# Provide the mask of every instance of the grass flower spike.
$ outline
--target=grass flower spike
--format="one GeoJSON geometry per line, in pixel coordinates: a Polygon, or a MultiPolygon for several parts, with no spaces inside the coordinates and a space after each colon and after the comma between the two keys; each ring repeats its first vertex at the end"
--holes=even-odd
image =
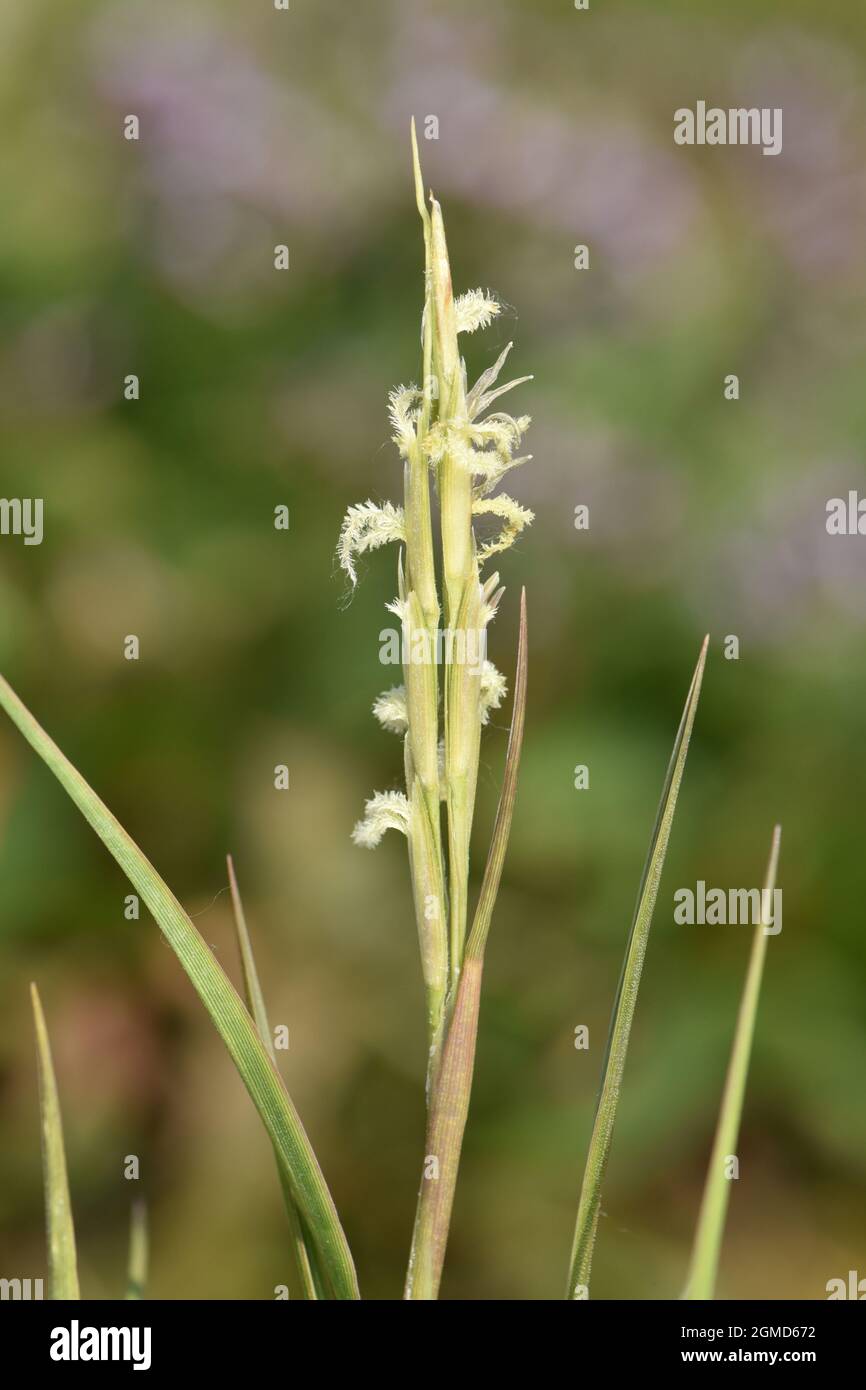
{"type": "MultiPolygon", "coordinates": [[[[454,298],[443,216],[436,198],[425,199],[413,123],[412,144],[416,199],[422,224],[425,255],[421,385],[397,385],[387,398],[392,437],[403,463],[403,504],[366,502],[348,509],[337,546],[340,563],[354,587],[357,556],[395,539],[400,543],[397,598],[389,607],[401,623],[403,683],[381,693],[372,711],[384,729],[403,736],[405,791],[375,792],[352,834],[357,845],[374,848],[391,827],[406,834],[427,1007],[429,1038],[428,1103],[431,1126],[442,1121],[442,1086],[450,1088],[449,1106],[467,1107],[475,1043],[466,1046],[467,1001],[460,1002],[460,981],[466,958],[469,898],[469,851],[477,784],[481,730],[506,697],[506,680],[486,655],[487,630],[503,594],[498,574],[484,575],[485,561],[511,546],[533,514],[495,489],[506,472],[528,460],[517,452],[530,420],[489,409],[505,392],[531,379],[525,376],[497,386],[510,343],[469,390],[458,337],[485,329],[501,314],[501,304],[490,291],[476,288],[454,298]],[[494,518],[494,535],[475,536],[477,519],[494,518]],[[438,527],[434,529],[432,493],[438,501],[438,527]],[[455,1027],[465,1041],[457,1047],[455,1027]]],[[[436,1297],[451,1199],[429,1203],[427,1178],[422,1183],[407,1293],[409,1297],[436,1297]]],[[[462,1127],[448,1155],[428,1153],[451,1176],[436,1189],[440,1199],[455,1179],[462,1127]]]]}

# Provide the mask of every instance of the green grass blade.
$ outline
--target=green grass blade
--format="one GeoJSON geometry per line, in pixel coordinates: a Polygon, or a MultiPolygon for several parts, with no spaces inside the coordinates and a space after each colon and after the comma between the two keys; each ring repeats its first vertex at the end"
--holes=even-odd
{"type": "Polygon", "coordinates": [[[709,638],[705,638],[691,683],[670,760],[645,863],[611,1020],[602,1077],[580,1197],[566,1295],[570,1299],[585,1298],[588,1293],[591,1265],[600,1207],[601,1190],[610,1150],[617,1107],[650,927],[701,689],[709,638]]]}
{"type": "Polygon", "coordinates": [[[143,1200],[139,1199],[133,1202],[131,1211],[126,1300],[143,1300],[147,1280],[149,1251],[149,1244],[146,1206],[143,1200]]]}
{"type": "Polygon", "coordinates": [[[244,912],[232,858],[227,855],[227,866],[236,932],[241,960],[246,1001],[260,1036],[268,1051],[272,1061],[276,1064],[276,1058],[268,1019],[244,912]]]}
{"type": "Polygon", "coordinates": [[[48,1035],[41,1003],[36,985],[31,983],[31,995],[36,1037],[41,1115],[42,1147],[49,1269],[49,1297],[54,1300],[80,1300],[80,1293],[77,1266],[75,1235],[68,1180],[59,1100],[48,1035]]]}
{"type": "MultiPolygon", "coordinates": [[[[272,1036],[232,858],[227,855],[227,866],[236,932],[241,959],[246,1001],[260,1036],[275,1066],[276,1058],[272,1036]]],[[[275,1148],[275,1155],[291,1236],[292,1243],[305,1296],[310,1300],[326,1296],[326,1282],[317,1267],[312,1244],[305,1237],[286,1171],[279,1154],[275,1148]]]]}
{"type": "Polygon", "coordinates": [[[761,918],[754,934],[745,984],[740,1006],[718,1122],[696,1232],[688,1278],[682,1298],[692,1300],[713,1300],[731,1184],[725,1172],[728,1157],[734,1155],[738,1138],[768,939],[765,916],[768,904],[772,904],[776,880],[782,827],[776,826],[773,833],[761,904],[761,918]]]}
{"type": "Polygon", "coordinates": [[[466,947],[465,960],[482,960],[500,882],[513,816],[525,720],[528,657],[527,637],[526,593],[524,588],[521,593],[520,618],[513,710],[502,785],[493,832],[480,893],[466,947]]]}
{"type": "Polygon", "coordinates": [[[244,1004],[190,918],[133,840],[17,697],[6,681],[0,676],[0,704],[52,772],[126,874],[173,949],[218,1030],[286,1168],[291,1190],[326,1274],[333,1298],[358,1298],[357,1281],[351,1255],[332,1200],[300,1118],[244,1004]]]}
{"type": "Polygon", "coordinates": [[[404,1297],[408,1300],[436,1300],[443,1270],[463,1140],[470,1101],[476,1049],[484,950],[499,884],[512,820],[525,720],[527,673],[527,630],[525,590],[521,596],[519,638],[512,719],[501,792],[481,890],[472,929],[467,940],[465,956],[440,1063],[432,1078],[425,1155],[425,1174],[421,1183],[404,1297]],[[434,1156],[439,1164],[436,1179],[427,1174],[427,1163],[434,1156]]]}

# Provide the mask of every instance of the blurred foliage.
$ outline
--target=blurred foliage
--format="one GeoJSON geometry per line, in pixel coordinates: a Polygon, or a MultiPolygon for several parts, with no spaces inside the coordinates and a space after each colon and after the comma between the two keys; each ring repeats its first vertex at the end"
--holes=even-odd
{"type": "MultiPolygon", "coordinates": [[[[512,672],[519,584],[530,596],[530,693],[522,785],[488,960],[476,1082],[443,1296],[544,1299],[561,1293],[610,1006],[663,771],[703,632],[714,639],[639,1002],[599,1233],[595,1296],[675,1297],[682,1284],[750,940],[747,929],[674,926],[671,894],[681,884],[758,884],[772,822],[783,821],[784,932],[771,942],[720,1283],[720,1296],[823,1298],[826,1281],[866,1261],[862,796],[866,723],[864,540],[825,535],[825,500],[864,485],[866,330],[866,21],[848,2],[627,0],[578,13],[568,3],[294,2],[286,14],[263,5],[15,1],[0,12],[5,210],[0,232],[2,494],[45,497],[45,543],[0,539],[0,668],[154,861],[237,979],[223,855],[234,852],[272,1019],[292,1030],[285,1072],[341,1211],[367,1297],[395,1297],[401,1288],[423,1143],[423,1004],[402,842],[367,855],[348,836],[368,792],[399,784],[399,748],[369,717],[383,680],[377,640],[395,584],[392,554],[372,557],[351,608],[332,561],[341,514],[351,501],[399,496],[400,470],[384,413],[387,387],[418,374],[421,243],[409,176],[408,116],[439,115],[439,139],[422,145],[426,176],[444,203],[457,286],[492,285],[515,311],[469,345],[470,373],[512,338],[534,456],[513,487],[538,520],[501,567],[507,588],[490,655],[512,672]],[[673,146],[672,111],[696,102],[784,107],[784,153],[673,146]],[[140,142],[121,138],[126,113],[141,117],[140,142]],[[291,792],[273,790],[273,766],[290,766],[291,792]],[[740,374],[741,400],[722,399],[726,373],[740,374]],[[290,245],[290,272],[272,269],[277,242],[290,245]],[[575,764],[590,765],[590,791],[573,790],[575,764]],[[292,508],[288,535],[271,524],[278,503],[292,508]],[[141,376],[141,400],[122,399],[128,372],[141,376]],[[140,636],[141,660],[123,660],[125,634],[140,636]],[[590,505],[590,531],[573,530],[576,504],[590,505]],[[572,268],[578,242],[590,245],[591,270],[572,268]],[[740,661],[722,658],[727,633],[740,635],[740,661]],[[577,1024],[590,1026],[590,1052],[572,1047],[577,1024]]],[[[124,920],[121,874],[10,727],[0,727],[0,1273],[37,1276],[44,1268],[37,1097],[27,981],[38,979],[51,1031],[63,1107],[85,1297],[121,1292],[131,1196],[148,1198],[154,1296],[267,1298],[286,1277],[289,1250],[268,1145],[230,1064],[152,922],[124,920]],[[122,1170],[130,1153],[142,1159],[135,1195],[122,1170]]],[[[504,752],[506,714],[484,743],[476,867],[482,864],[504,752]]]]}

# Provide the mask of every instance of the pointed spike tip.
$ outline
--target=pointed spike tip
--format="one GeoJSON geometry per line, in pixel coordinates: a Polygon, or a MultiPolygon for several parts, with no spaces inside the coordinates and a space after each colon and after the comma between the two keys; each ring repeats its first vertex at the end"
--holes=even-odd
{"type": "Polygon", "coordinates": [[[415,121],[413,114],[410,127],[414,182],[417,208],[423,223],[427,225],[429,217],[425,204],[423,182],[415,121]]]}

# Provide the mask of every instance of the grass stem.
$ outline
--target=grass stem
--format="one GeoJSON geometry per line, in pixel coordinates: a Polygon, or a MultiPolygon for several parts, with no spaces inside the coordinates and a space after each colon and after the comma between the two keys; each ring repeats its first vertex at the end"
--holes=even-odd
{"type": "Polygon", "coordinates": [[[430,1300],[438,1298],[473,1080],[485,945],[501,877],[514,808],[525,717],[527,675],[527,625],[525,590],[521,597],[520,628],[512,720],[502,787],[484,878],[457,988],[453,1011],[448,1022],[440,1064],[432,1079],[424,1166],[405,1290],[406,1300],[430,1300]]]}

